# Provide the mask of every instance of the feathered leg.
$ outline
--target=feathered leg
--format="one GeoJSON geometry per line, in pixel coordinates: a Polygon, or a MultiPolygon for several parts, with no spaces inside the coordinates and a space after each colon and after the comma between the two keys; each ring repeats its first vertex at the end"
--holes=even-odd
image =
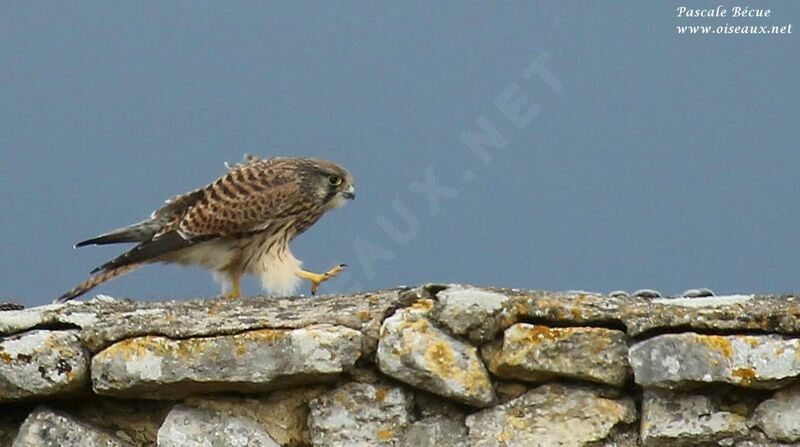
{"type": "Polygon", "coordinates": [[[230,272],[230,277],[231,287],[230,291],[223,295],[224,298],[233,299],[239,298],[241,295],[240,287],[241,273],[239,272],[230,272]]]}

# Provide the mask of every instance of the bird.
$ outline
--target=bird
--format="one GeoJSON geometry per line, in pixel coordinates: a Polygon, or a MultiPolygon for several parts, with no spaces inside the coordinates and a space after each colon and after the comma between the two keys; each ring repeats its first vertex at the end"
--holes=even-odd
{"type": "Polygon", "coordinates": [[[211,271],[214,277],[224,283],[222,297],[234,299],[241,296],[240,280],[243,275],[250,274],[260,277],[263,288],[273,295],[286,296],[294,293],[304,279],[311,283],[311,295],[316,295],[320,284],[332,278],[347,267],[341,263],[321,274],[302,269],[302,264],[290,251],[289,243],[312,226],[327,212],[355,199],[354,178],[347,170],[334,162],[312,158],[278,157],[262,158],[246,154],[243,161],[232,165],[226,164],[227,172],[207,186],[170,198],[146,220],[78,242],[74,248],[123,243],[136,243],[134,247],[93,270],[90,277],[53,301],[60,303],[79,297],[100,284],[149,264],[162,263],[199,266],[211,271]]]}

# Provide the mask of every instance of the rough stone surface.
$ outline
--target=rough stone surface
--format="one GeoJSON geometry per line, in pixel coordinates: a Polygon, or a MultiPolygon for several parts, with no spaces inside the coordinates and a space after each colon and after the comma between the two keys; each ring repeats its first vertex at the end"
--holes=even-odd
{"type": "Polygon", "coordinates": [[[719,445],[727,447],[799,447],[796,381],[800,381],[800,301],[796,295],[746,295],[708,296],[704,290],[669,298],[614,293],[612,297],[584,291],[550,292],[434,284],[346,296],[307,298],[137,302],[106,297],[24,309],[9,306],[0,313],[0,445],[8,447],[39,400],[59,409],[46,423],[71,428],[35,429],[46,435],[66,433],[55,445],[68,445],[72,435],[83,445],[97,440],[152,447],[166,417],[176,404],[199,416],[187,422],[214,427],[203,418],[213,416],[215,421],[247,421],[246,432],[265,434],[281,446],[466,445],[571,445],[629,447],[641,445],[640,434],[645,434],[646,445],[719,445]],[[65,386],[46,364],[64,372],[62,345],[73,347],[84,377],[65,386]],[[627,357],[645,391],[643,419],[637,419],[632,402],[642,400],[642,387],[632,386],[624,364],[627,357]],[[487,375],[484,357],[495,374],[487,375]],[[476,406],[494,406],[476,413],[476,406]]]}
{"type": "Polygon", "coordinates": [[[398,446],[403,447],[468,447],[467,429],[464,423],[464,419],[456,419],[440,416],[428,417],[412,423],[407,427],[400,440],[398,446]]]}
{"type": "Polygon", "coordinates": [[[216,446],[239,447],[280,447],[254,420],[240,416],[231,416],[215,411],[188,407],[183,405],[177,405],[170,412],[158,432],[158,447],[205,447],[216,446]]]}
{"type": "Polygon", "coordinates": [[[175,339],[236,334],[257,329],[295,329],[317,324],[328,324],[346,327],[363,332],[364,352],[374,352],[382,319],[394,309],[405,306],[418,299],[425,290],[401,288],[346,296],[330,296],[311,298],[299,297],[278,299],[270,297],[251,297],[234,300],[224,299],[212,299],[154,302],[123,300],[100,295],[88,301],[74,301],[0,313],[0,335],[18,333],[36,327],[59,326],[73,326],[79,329],[78,335],[91,352],[95,353],[120,340],[142,336],[158,335],[175,339]]]}
{"type": "Polygon", "coordinates": [[[575,292],[569,293],[496,288],[482,288],[482,290],[503,294],[509,298],[500,314],[500,328],[504,329],[518,322],[534,320],[560,326],[591,326],[624,328],[629,336],[638,337],[658,331],[673,329],[703,331],[758,331],[789,335],[800,334],[800,297],[793,295],[737,295],[694,298],[650,298],[620,295],[608,296],[587,292],[575,292]]]}
{"type": "Polygon", "coordinates": [[[658,336],[636,344],[630,349],[629,358],[634,371],[636,383],[648,387],[671,388],[683,388],[699,383],[717,382],[734,384],[742,387],[771,388],[779,386],[800,376],[800,340],[775,335],[765,336],[747,336],[743,335],[723,336],[683,333],[658,336]]]}
{"type": "Polygon", "coordinates": [[[310,435],[308,431],[307,422],[309,411],[309,402],[327,390],[323,387],[299,387],[285,390],[274,391],[265,397],[257,398],[249,398],[226,396],[220,396],[192,398],[186,400],[185,404],[192,407],[216,411],[225,415],[248,418],[257,422],[269,436],[282,446],[289,447],[305,446],[310,444],[310,435]]]}
{"type": "Polygon", "coordinates": [[[783,390],[776,391],[773,397],[761,403],[756,410],[755,416],[755,420],[757,424],[769,438],[774,440],[792,442],[800,441],[800,385],[797,385],[783,390]]]}
{"type": "Polygon", "coordinates": [[[559,376],[592,381],[618,386],[622,386],[631,374],[627,358],[628,350],[627,339],[624,332],[609,329],[588,327],[554,328],[548,326],[519,323],[505,330],[502,340],[484,346],[482,354],[491,372],[501,377],[536,382],[549,380],[559,376]]]}
{"type": "Polygon", "coordinates": [[[469,432],[469,442],[472,447],[519,446],[542,447],[556,446],[571,447],[595,445],[609,437],[617,426],[633,423],[637,416],[635,407],[631,398],[614,399],[603,397],[601,393],[590,388],[548,384],[531,390],[522,396],[507,403],[468,416],[466,422],[469,432]]]}
{"type": "Polygon", "coordinates": [[[414,413],[418,419],[407,427],[400,441],[399,446],[411,447],[424,446],[460,447],[468,445],[467,434],[465,423],[466,414],[465,407],[427,392],[418,391],[414,395],[414,413]]]}
{"type": "Polygon", "coordinates": [[[509,299],[506,295],[473,287],[461,286],[451,286],[436,293],[437,303],[430,317],[450,330],[455,335],[468,337],[473,342],[479,344],[493,339],[499,328],[501,314],[509,299]]]}
{"type": "Polygon", "coordinates": [[[487,406],[494,402],[495,396],[489,376],[479,356],[476,348],[453,337],[435,326],[425,316],[432,303],[421,301],[410,308],[398,311],[392,316],[386,319],[381,330],[377,356],[379,368],[384,374],[427,391],[474,406],[487,406]]]}
{"type": "Polygon", "coordinates": [[[167,401],[139,400],[124,400],[94,397],[71,400],[59,403],[59,410],[88,424],[113,434],[122,440],[137,446],[155,446],[157,432],[161,424],[175,403],[167,401]]]}
{"type": "Polygon", "coordinates": [[[92,381],[95,392],[107,395],[164,399],[211,392],[228,391],[245,392],[271,389],[288,384],[316,382],[334,379],[338,374],[352,367],[360,356],[361,334],[349,328],[327,325],[318,325],[302,329],[284,330],[263,329],[235,335],[177,340],[154,336],[136,338],[116,343],[98,354],[92,360],[92,381]]]}
{"type": "Polygon", "coordinates": [[[35,330],[11,336],[0,339],[0,403],[16,400],[44,397],[59,394],[67,394],[78,391],[86,387],[89,358],[88,354],[74,331],[58,331],[35,330]]]}
{"type": "Polygon", "coordinates": [[[404,431],[411,421],[411,413],[413,405],[413,395],[402,388],[388,385],[376,385],[360,383],[349,383],[324,394],[310,403],[310,413],[308,421],[312,445],[330,447],[374,446],[383,445],[391,446],[399,443],[404,431]]]}
{"type": "Polygon", "coordinates": [[[12,447],[63,447],[70,446],[93,447],[128,447],[132,445],[107,432],[98,429],[60,413],[43,407],[34,411],[26,420],[20,429],[12,447]]]}
{"type": "Polygon", "coordinates": [[[724,442],[724,440],[744,436],[748,433],[746,417],[723,409],[708,396],[676,393],[661,391],[645,390],[642,405],[642,414],[641,437],[645,446],[664,446],[705,445],[724,442]]]}

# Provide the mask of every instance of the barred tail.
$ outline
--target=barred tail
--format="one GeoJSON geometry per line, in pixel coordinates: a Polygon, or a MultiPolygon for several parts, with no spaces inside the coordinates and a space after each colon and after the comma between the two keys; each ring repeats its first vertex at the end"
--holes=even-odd
{"type": "Polygon", "coordinates": [[[133,263],[109,269],[101,272],[89,278],[72,289],[54,300],[54,303],[62,303],[70,300],[84,294],[95,287],[118,276],[120,276],[142,267],[145,264],[139,263],[133,263]]]}

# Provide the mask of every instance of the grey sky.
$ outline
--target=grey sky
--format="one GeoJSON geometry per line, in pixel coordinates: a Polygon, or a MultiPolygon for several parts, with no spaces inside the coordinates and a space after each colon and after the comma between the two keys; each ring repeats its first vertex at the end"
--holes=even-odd
{"type": "MultiPolygon", "coordinates": [[[[0,179],[2,219],[0,274],[5,299],[31,304],[45,303],[85,278],[88,271],[119,252],[124,247],[71,249],[75,241],[144,218],[167,197],[207,183],[224,172],[223,161],[238,161],[242,154],[316,156],[342,163],[357,177],[358,200],[332,213],[294,243],[294,252],[310,269],[323,270],[340,261],[351,265],[350,275],[324,286],[324,293],[440,281],[546,289],[630,290],[649,286],[670,293],[704,285],[720,292],[800,290],[800,213],[798,209],[800,153],[798,35],[678,36],[677,24],[800,24],[800,2],[757,2],[773,9],[770,19],[676,19],[676,2],[309,2],[291,5],[275,2],[9,2],[0,12],[0,179]],[[491,160],[481,159],[461,141],[464,132],[479,132],[479,122],[490,123],[506,143],[502,148],[487,146],[491,160]],[[522,95],[540,111],[527,122],[512,122],[501,112],[522,95]],[[430,203],[425,175],[433,175],[444,196],[430,203]],[[523,73],[539,57],[553,78],[523,73]]],[[[146,299],[216,295],[219,288],[203,270],[152,266],[99,287],[96,292],[146,299]]],[[[257,293],[257,284],[250,280],[244,292],[257,293]]]]}

